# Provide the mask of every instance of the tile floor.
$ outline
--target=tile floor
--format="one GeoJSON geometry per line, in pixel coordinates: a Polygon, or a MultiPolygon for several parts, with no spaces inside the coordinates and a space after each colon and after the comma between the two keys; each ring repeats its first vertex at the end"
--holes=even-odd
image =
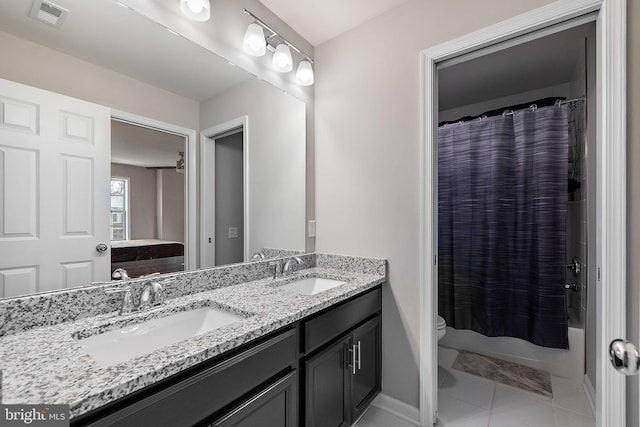
{"type": "MultiPolygon", "coordinates": [[[[457,356],[457,351],[440,347],[439,352],[439,367],[438,420],[437,427],[515,427],[519,426],[536,427],[595,427],[595,421],[585,393],[581,385],[562,378],[551,376],[553,395],[552,399],[546,398],[450,368],[457,356]]],[[[371,407],[358,423],[356,427],[414,427],[414,425],[376,407],[371,407]]]]}
{"type": "Polygon", "coordinates": [[[439,347],[439,383],[438,404],[439,426],[453,427],[464,426],[502,427],[528,426],[561,427],[595,427],[595,421],[582,385],[551,375],[553,395],[552,399],[504,385],[499,383],[452,369],[451,367],[458,353],[457,351],[439,347]]]}

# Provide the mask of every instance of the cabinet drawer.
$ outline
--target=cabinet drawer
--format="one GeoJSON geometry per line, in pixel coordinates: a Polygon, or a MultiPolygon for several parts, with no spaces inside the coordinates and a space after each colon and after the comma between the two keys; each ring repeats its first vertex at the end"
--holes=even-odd
{"type": "Polygon", "coordinates": [[[158,392],[143,398],[118,411],[90,424],[92,426],[121,426],[125,427],[146,425],[163,426],[192,425],[201,421],[233,402],[296,363],[298,335],[296,328],[283,333],[220,362],[158,392]]]}
{"type": "Polygon", "coordinates": [[[292,371],[260,391],[212,423],[207,423],[206,427],[297,427],[298,399],[298,379],[296,371],[292,371]]]}
{"type": "Polygon", "coordinates": [[[338,306],[303,323],[304,331],[304,352],[308,353],[346,332],[351,328],[367,318],[381,310],[381,287],[377,288],[338,306]]]}

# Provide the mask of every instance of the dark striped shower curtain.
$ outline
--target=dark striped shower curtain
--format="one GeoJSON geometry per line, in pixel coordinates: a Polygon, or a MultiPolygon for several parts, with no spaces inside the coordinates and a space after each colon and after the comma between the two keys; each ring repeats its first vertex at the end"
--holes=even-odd
{"type": "Polygon", "coordinates": [[[438,130],[438,192],[439,314],[455,329],[469,329],[488,336],[507,336],[520,338],[545,347],[568,348],[567,325],[564,284],[567,195],[567,160],[568,142],[567,109],[565,105],[517,111],[515,115],[499,116],[442,126],[438,130]]]}

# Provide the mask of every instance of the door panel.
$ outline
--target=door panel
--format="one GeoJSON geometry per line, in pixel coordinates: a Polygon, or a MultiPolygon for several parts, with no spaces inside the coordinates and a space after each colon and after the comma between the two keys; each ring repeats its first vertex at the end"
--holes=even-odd
{"type": "Polygon", "coordinates": [[[37,178],[38,166],[38,153],[33,150],[27,150],[4,146],[0,146],[0,166],[4,173],[0,175],[0,199],[3,207],[0,213],[0,238],[36,238],[38,217],[37,200],[39,183],[37,178]]]}
{"type": "Polygon", "coordinates": [[[0,79],[0,274],[3,285],[0,289],[0,298],[81,285],[94,281],[109,279],[110,251],[98,253],[95,248],[99,242],[109,243],[110,113],[108,108],[35,88],[0,79]]]}
{"type": "Polygon", "coordinates": [[[354,421],[359,417],[368,406],[371,401],[381,389],[381,379],[380,370],[381,362],[380,358],[381,352],[381,327],[380,316],[378,316],[355,330],[354,329],[352,343],[353,347],[356,352],[356,366],[355,375],[351,375],[351,392],[352,400],[351,407],[352,415],[351,420],[354,421]]]}
{"type": "Polygon", "coordinates": [[[345,375],[350,375],[350,371],[346,369],[345,357],[346,349],[349,343],[348,337],[329,347],[305,362],[306,382],[306,407],[305,414],[307,427],[336,427],[348,425],[348,413],[347,409],[348,395],[348,382],[345,375]]]}

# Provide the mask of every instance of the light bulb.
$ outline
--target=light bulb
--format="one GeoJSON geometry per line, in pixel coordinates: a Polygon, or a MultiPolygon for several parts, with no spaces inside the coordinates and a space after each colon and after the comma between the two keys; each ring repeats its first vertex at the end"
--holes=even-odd
{"type": "Polygon", "coordinates": [[[281,72],[287,72],[291,71],[293,67],[291,54],[289,47],[284,43],[282,43],[277,46],[273,57],[272,66],[276,71],[281,72]]]}
{"type": "Polygon", "coordinates": [[[299,85],[304,86],[308,86],[314,84],[314,74],[311,63],[308,61],[304,60],[299,63],[296,73],[296,81],[299,85]]]}
{"type": "Polygon", "coordinates": [[[197,14],[201,12],[204,7],[203,2],[200,0],[187,0],[187,3],[188,7],[193,13],[197,14]]]}
{"type": "Polygon", "coordinates": [[[210,17],[210,0],[180,0],[180,8],[183,14],[189,18],[195,21],[202,22],[207,21],[210,17]]]}
{"type": "Polygon", "coordinates": [[[265,40],[263,28],[259,25],[255,23],[251,23],[248,27],[243,40],[243,50],[248,54],[254,56],[263,56],[266,52],[266,40],[265,40]]]}

